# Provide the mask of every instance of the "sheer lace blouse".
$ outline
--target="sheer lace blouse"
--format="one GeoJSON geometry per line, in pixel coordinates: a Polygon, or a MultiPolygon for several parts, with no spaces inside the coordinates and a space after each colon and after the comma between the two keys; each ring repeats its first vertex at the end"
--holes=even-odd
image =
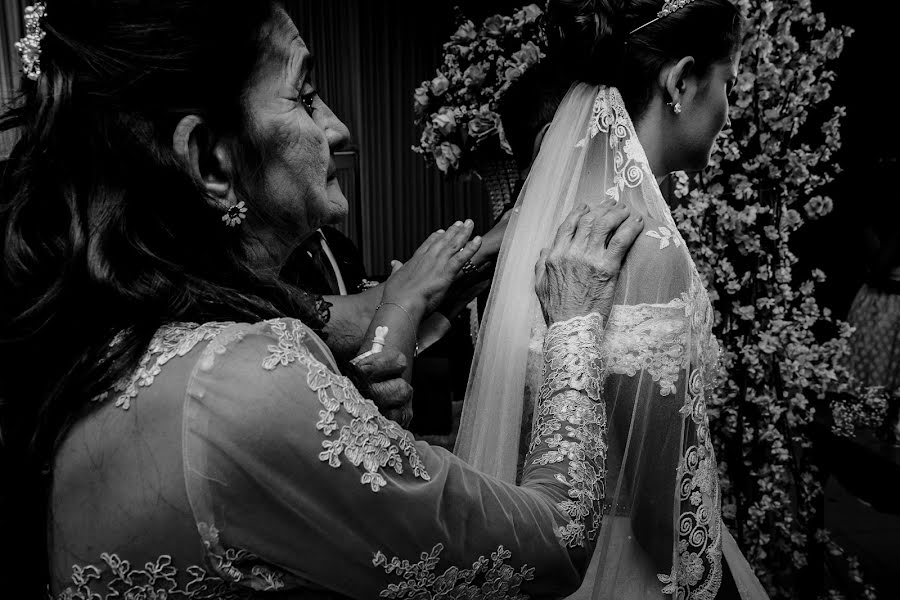
{"type": "MultiPolygon", "coordinates": [[[[592,446],[583,444],[584,422],[601,429],[605,419],[596,389],[568,382],[565,361],[555,363],[542,420],[518,487],[481,474],[445,450],[416,441],[397,424],[382,417],[337,370],[330,352],[316,335],[297,320],[281,319],[254,324],[209,323],[168,325],[158,332],[134,376],[96,400],[104,403],[72,429],[56,456],[50,527],[54,598],[103,600],[114,598],[253,598],[278,590],[278,598],[499,598],[560,597],[577,587],[591,550],[600,495],[595,486],[605,455],[594,434],[592,446]]],[[[597,322],[584,326],[599,333],[597,322]]]]}

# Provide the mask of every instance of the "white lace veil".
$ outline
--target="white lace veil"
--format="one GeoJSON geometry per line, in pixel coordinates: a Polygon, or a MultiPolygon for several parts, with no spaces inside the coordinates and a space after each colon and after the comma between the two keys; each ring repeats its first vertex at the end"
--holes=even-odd
{"type": "Polygon", "coordinates": [[[609,425],[606,473],[606,512],[584,586],[574,598],[714,598],[721,584],[723,547],[741,598],[767,598],[721,521],[717,466],[708,433],[705,396],[716,383],[718,348],[712,333],[712,312],[706,292],[659,189],[618,90],[580,83],[573,85],[559,107],[510,219],[477,343],[455,453],[487,473],[514,482],[528,445],[534,403],[540,384],[544,326],[534,288],[534,265],[541,249],[548,246],[560,222],[577,202],[597,203],[610,196],[645,217],[647,225],[623,264],[613,310],[604,332],[605,398],[609,425]]]}

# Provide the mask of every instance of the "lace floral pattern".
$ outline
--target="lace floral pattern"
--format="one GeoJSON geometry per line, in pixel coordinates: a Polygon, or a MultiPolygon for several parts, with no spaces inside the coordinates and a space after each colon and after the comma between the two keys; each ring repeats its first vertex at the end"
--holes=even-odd
{"type": "Polygon", "coordinates": [[[412,436],[396,423],[383,417],[371,401],[363,398],[348,379],[335,373],[314,357],[303,342],[308,330],[298,320],[285,319],[266,322],[279,341],[268,347],[269,355],[263,360],[263,368],[270,370],[296,362],[308,369],[307,384],[317,395],[323,407],[316,428],[328,438],[322,442],[323,451],[319,455],[319,459],[338,469],[344,459],[363,470],[360,482],[377,492],[388,483],[380,471],[388,467],[398,474],[404,473],[404,456],[414,476],[426,480],[430,478],[421,459],[416,450],[412,436]],[[348,425],[339,426],[335,417],[342,411],[353,418],[348,425]]]}
{"type": "Polygon", "coordinates": [[[533,455],[531,465],[546,465],[569,461],[567,477],[558,474],[558,480],[569,487],[568,498],[556,506],[568,519],[567,523],[557,529],[557,534],[567,547],[585,546],[587,541],[595,539],[600,523],[600,506],[604,497],[605,473],[604,466],[607,453],[605,406],[601,398],[602,368],[600,353],[600,339],[603,321],[600,315],[593,314],[552,325],[547,332],[544,344],[544,377],[536,413],[530,453],[545,445],[549,450],[533,455]]]}
{"type": "Polygon", "coordinates": [[[394,557],[389,560],[381,551],[376,552],[373,561],[373,566],[383,568],[388,575],[394,575],[402,580],[398,583],[393,583],[380,592],[380,597],[389,599],[442,600],[469,598],[484,600],[528,600],[527,596],[519,592],[522,582],[534,580],[534,569],[524,565],[517,570],[506,563],[511,557],[511,552],[500,546],[490,557],[480,556],[469,568],[449,567],[440,575],[434,574],[444,547],[440,542],[434,546],[430,552],[421,552],[419,563],[414,563],[394,557]]]}
{"type": "MultiPolygon", "coordinates": [[[[653,177],[645,154],[635,134],[621,95],[615,88],[601,88],[595,101],[590,122],[588,135],[591,140],[601,133],[608,134],[610,148],[614,153],[615,174],[613,180],[613,186],[606,190],[606,195],[618,202],[622,192],[626,187],[633,188],[640,186],[645,177],[653,177]]],[[[580,147],[586,144],[587,138],[578,143],[580,147]]]]}
{"type": "Polygon", "coordinates": [[[721,502],[717,464],[710,434],[706,403],[706,391],[715,385],[719,374],[718,345],[712,333],[713,311],[707,294],[698,274],[694,270],[686,311],[692,336],[699,341],[693,349],[693,368],[687,383],[684,402],[679,412],[691,425],[683,454],[680,460],[676,476],[677,492],[681,510],[678,520],[678,546],[671,574],[658,574],[660,581],[665,584],[662,592],[688,600],[714,600],[721,583],[721,502]]]}
{"type": "Polygon", "coordinates": [[[190,566],[181,573],[172,564],[172,556],[162,555],[154,562],[145,563],[142,568],[132,568],[131,563],[115,554],[103,553],[101,559],[105,567],[92,566],[73,566],[71,585],[56,596],[57,600],[113,600],[128,599],[141,600],[145,599],[192,600],[233,600],[248,599],[251,591],[233,587],[220,577],[212,576],[202,567],[190,566]],[[179,585],[179,580],[185,581],[184,585],[179,585]]]}
{"type": "MultiPolygon", "coordinates": [[[[214,322],[201,325],[194,323],[176,323],[163,326],[152,338],[147,351],[142,358],[138,367],[132,375],[114,385],[113,390],[119,393],[116,398],[115,406],[127,411],[130,407],[131,402],[138,394],[140,388],[150,387],[161,372],[163,366],[175,357],[184,356],[193,350],[199,343],[213,339],[223,330],[233,324],[226,322],[214,322]]],[[[95,401],[105,400],[109,394],[105,393],[95,397],[95,401]]]]}
{"type": "Polygon", "coordinates": [[[171,555],[162,555],[154,562],[145,563],[142,568],[132,568],[130,561],[124,560],[116,554],[102,553],[101,559],[105,567],[91,565],[73,567],[71,585],[56,596],[57,600],[117,600],[121,599],[148,600],[234,600],[251,598],[254,591],[278,591],[285,587],[285,574],[265,564],[255,555],[245,550],[237,550],[223,547],[219,539],[219,532],[215,526],[198,522],[198,531],[206,551],[206,558],[215,575],[200,566],[189,566],[181,572],[173,565],[171,555]]]}
{"type": "MultiPolygon", "coordinates": [[[[591,139],[602,133],[607,134],[614,165],[613,186],[606,191],[607,196],[618,202],[626,188],[636,188],[654,178],[646,155],[641,145],[620,93],[617,89],[610,87],[601,87],[595,100],[587,136],[591,139]]],[[[665,226],[646,231],[645,235],[659,240],[661,250],[672,244],[679,248],[684,242],[668,209],[657,190],[651,194],[650,204],[666,222],[665,226]]],[[[587,137],[577,145],[582,146],[586,144],[587,137]]]]}
{"type": "Polygon", "coordinates": [[[646,236],[659,240],[659,249],[661,250],[666,248],[673,243],[676,248],[681,246],[682,241],[677,231],[665,226],[660,226],[656,229],[651,229],[645,232],[646,236]]]}
{"type": "Polygon", "coordinates": [[[661,396],[667,396],[675,393],[680,374],[688,364],[687,345],[687,323],[684,316],[688,305],[688,299],[683,296],[664,305],[639,304],[635,305],[618,305],[613,307],[602,343],[602,353],[608,373],[633,376],[645,370],[659,386],[661,396]]]}
{"type": "Polygon", "coordinates": [[[227,581],[258,591],[278,591],[285,587],[284,579],[286,574],[265,564],[255,555],[245,550],[239,550],[224,547],[219,540],[219,530],[213,525],[201,522],[198,525],[198,531],[205,549],[207,559],[214,571],[227,581]]]}

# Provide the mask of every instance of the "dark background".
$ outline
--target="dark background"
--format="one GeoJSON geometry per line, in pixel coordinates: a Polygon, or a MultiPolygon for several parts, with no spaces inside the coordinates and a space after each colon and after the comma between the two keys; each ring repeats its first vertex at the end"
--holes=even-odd
{"type": "MultiPolygon", "coordinates": [[[[412,92],[422,80],[431,78],[440,58],[442,45],[456,29],[459,10],[477,22],[494,12],[508,13],[522,5],[524,0],[286,0],[286,6],[318,60],[318,85],[323,97],[348,126],[354,138],[351,147],[339,157],[339,175],[351,205],[350,218],[344,229],[361,249],[370,275],[386,274],[390,259],[405,259],[430,232],[459,218],[472,217],[481,232],[491,224],[490,211],[478,180],[448,180],[409,149],[417,138],[413,121],[412,92]]],[[[900,224],[900,200],[892,185],[897,175],[897,144],[900,122],[895,84],[900,8],[894,1],[862,4],[836,0],[813,0],[813,9],[825,11],[831,24],[848,24],[856,30],[835,70],[839,73],[832,99],[848,108],[843,130],[843,147],[837,158],[845,171],[830,191],[835,203],[835,213],[795,234],[801,274],[816,266],[823,269],[830,279],[820,288],[822,302],[843,318],[870,264],[862,234],[867,223],[887,230],[900,224]]],[[[0,15],[7,21],[27,0],[4,0],[0,15]]],[[[3,52],[12,52],[10,40],[2,36],[3,52]]],[[[2,67],[0,76],[10,80],[12,74],[2,67]]]]}
{"type": "MultiPolygon", "coordinates": [[[[373,2],[369,0],[288,0],[287,7],[319,62],[319,85],[325,98],[353,132],[358,170],[346,175],[353,219],[347,230],[357,240],[372,274],[384,273],[389,259],[407,257],[427,234],[457,218],[472,217],[481,228],[489,225],[490,215],[478,181],[447,180],[409,149],[416,140],[412,108],[412,91],[424,79],[433,77],[443,44],[457,28],[458,7],[476,22],[495,12],[508,13],[525,2],[508,0],[410,1],[373,2]]],[[[844,171],[830,191],[835,203],[835,213],[797,233],[797,252],[801,259],[799,275],[816,266],[824,270],[830,279],[821,287],[821,301],[840,317],[845,316],[854,295],[865,277],[870,260],[863,242],[863,228],[871,222],[882,228],[900,223],[900,198],[891,186],[897,175],[897,141],[900,137],[899,99],[894,92],[900,10],[895,2],[860,5],[836,0],[814,0],[813,9],[825,11],[830,24],[847,24],[855,29],[836,68],[838,75],[832,99],[848,108],[843,130],[843,147],[837,158],[844,171]]]]}

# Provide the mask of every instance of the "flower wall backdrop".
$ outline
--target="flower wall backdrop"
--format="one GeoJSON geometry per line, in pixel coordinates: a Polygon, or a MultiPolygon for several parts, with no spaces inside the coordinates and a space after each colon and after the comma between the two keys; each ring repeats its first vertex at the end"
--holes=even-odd
{"type": "Polygon", "coordinates": [[[543,11],[535,4],[528,4],[508,16],[494,15],[487,18],[478,26],[461,14],[458,29],[443,47],[443,61],[432,79],[423,81],[413,95],[419,141],[412,150],[422,155],[427,163],[435,164],[442,174],[478,175],[490,200],[492,215],[496,221],[512,201],[520,175],[498,111],[498,102],[504,93],[525,71],[543,58],[547,41],[543,25],[543,11]]]}
{"type": "MultiPolygon", "coordinates": [[[[732,101],[731,126],[723,133],[709,169],[692,177],[678,173],[674,187],[675,216],[710,290],[717,313],[716,331],[723,345],[723,359],[728,375],[711,400],[711,415],[723,482],[723,517],[773,599],[874,597],[874,591],[864,583],[855,559],[842,551],[824,527],[823,473],[817,461],[815,442],[825,432],[851,437],[858,427],[876,428],[885,416],[885,393],[858,387],[845,366],[851,327],[833,317],[816,299],[817,285],[826,279],[822,271],[797,272],[792,235],[806,223],[826,215],[834,208],[828,186],[841,171],[835,161],[844,109],[828,101],[835,75],[832,69],[852,31],[846,27],[830,27],[808,0],[735,1],[747,20],[739,81],[732,101]]],[[[541,9],[532,4],[509,17],[489,17],[480,28],[466,19],[444,50],[444,65],[415,91],[419,144],[413,148],[445,173],[465,172],[479,165],[482,147],[506,148],[503,127],[495,110],[497,100],[511,81],[546,54],[541,9]]]]}
{"type": "Polygon", "coordinates": [[[467,173],[485,161],[493,159],[498,152],[512,156],[497,109],[497,103],[509,86],[530,67],[545,57],[546,38],[541,19],[543,12],[536,4],[529,4],[509,16],[495,15],[487,18],[478,28],[472,21],[462,17],[458,29],[444,46],[443,64],[438,68],[433,79],[423,81],[414,94],[417,127],[421,134],[420,142],[412,148],[444,173],[467,173]]]}
{"type": "Polygon", "coordinates": [[[809,0],[737,1],[748,22],[740,75],[731,110],[731,122],[708,169],[692,178],[680,173],[674,191],[680,203],[674,214],[710,289],[717,312],[717,332],[723,343],[727,380],[717,389],[712,427],[721,462],[725,517],[743,550],[773,598],[840,597],[874,597],[874,591],[864,584],[853,557],[845,557],[824,526],[823,477],[816,459],[814,440],[822,423],[838,435],[852,436],[857,427],[876,427],[884,417],[885,399],[882,390],[858,388],[845,366],[851,329],[816,301],[816,285],[826,279],[823,272],[797,273],[791,236],[807,222],[828,214],[834,205],[827,189],[840,170],[834,159],[841,142],[840,125],[845,110],[828,102],[835,74],[831,69],[853,31],[845,27],[828,27],[822,14],[814,11],[809,0]],[[826,564],[843,572],[827,579],[826,564]],[[828,590],[824,580],[849,582],[828,590]]]}

